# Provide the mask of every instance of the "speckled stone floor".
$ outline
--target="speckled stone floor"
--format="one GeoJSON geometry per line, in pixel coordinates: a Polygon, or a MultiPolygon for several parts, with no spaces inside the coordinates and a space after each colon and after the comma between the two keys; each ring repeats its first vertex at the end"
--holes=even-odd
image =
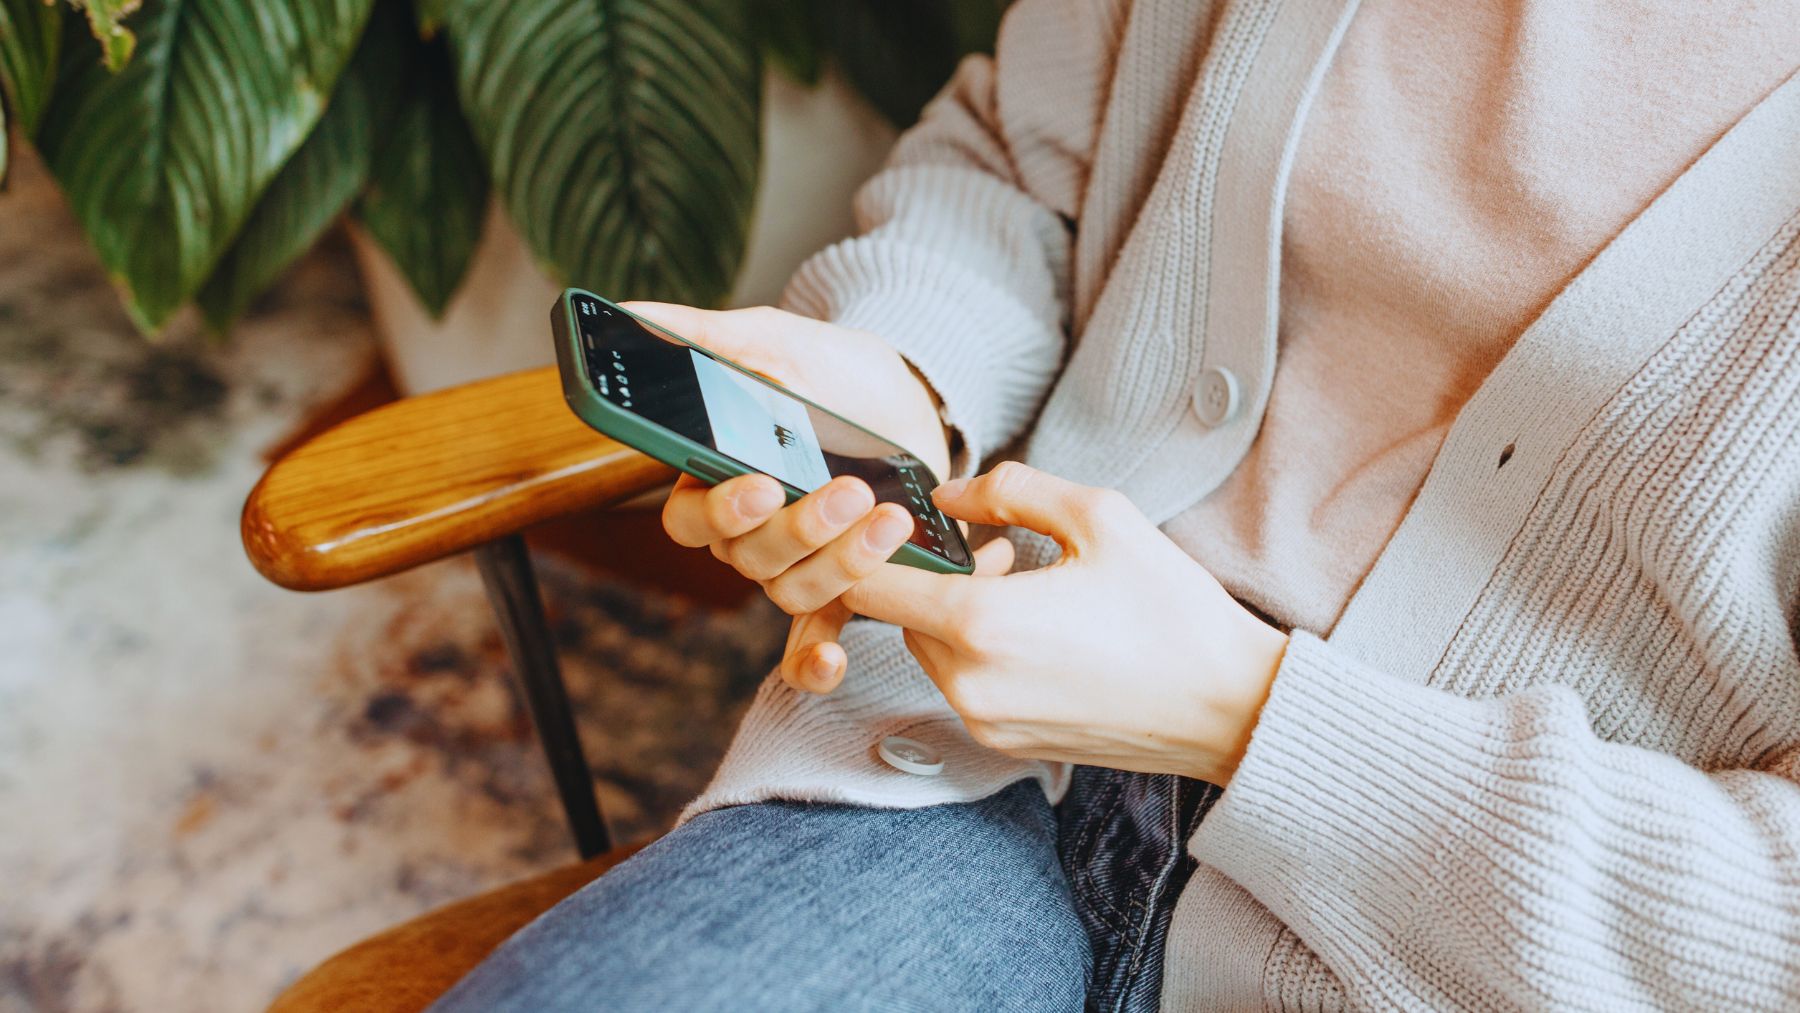
{"type": "MultiPolygon", "coordinates": [[[[349,258],[328,251],[306,262],[222,345],[185,323],[156,345],[137,336],[52,187],[28,164],[0,197],[0,1010],[251,1010],[331,951],[427,908],[570,860],[571,848],[471,563],[456,559],[368,586],[324,595],[295,595],[266,584],[247,566],[237,541],[237,510],[261,469],[260,451],[362,374],[374,350],[349,258]]],[[[619,840],[656,834],[703,783],[785,629],[766,603],[718,612],[547,565],[544,584],[604,805],[619,840]]]]}

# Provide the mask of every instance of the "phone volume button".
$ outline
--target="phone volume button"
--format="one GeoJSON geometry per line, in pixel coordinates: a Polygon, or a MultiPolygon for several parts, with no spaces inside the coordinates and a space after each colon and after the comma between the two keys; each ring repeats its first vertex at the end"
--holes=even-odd
{"type": "Polygon", "coordinates": [[[729,477],[710,464],[696,457],[689,457],[686,462],[688,470],[703,480],[716,484],[724,481],[729,477]]]}

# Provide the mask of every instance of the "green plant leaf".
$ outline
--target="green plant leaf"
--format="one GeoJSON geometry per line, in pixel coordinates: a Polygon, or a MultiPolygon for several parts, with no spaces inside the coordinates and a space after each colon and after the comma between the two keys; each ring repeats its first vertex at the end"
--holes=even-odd
{"type": "Polygon", "coordinates": [[[409,39],[404,74],[375,152],[368,187],[356,204],[356,214],[373,239],[387,251],[424,305],[435,316],[440,316],[461,282],[480,236],[490,188],[482,156],[459,107],[449,55],[441,37],[424,41],[409,39]]]}
{"type": "Polygon", "coordinates": [[[392,96],[399,84],[401,63],[413,45],[413,23],[404,3],[379,2],[353,57],[316,126],[262,194],[251,215],[198,294],[197,301],[211,329],[221,333],[300,255],[310,248],[364,187],[383,122],[391,117],[392,96]]]}
{"type": "Polygon", "coordinates": [[[621,298],[655,298],[711,305],[726,296],[743,252],[755,188],[759,140],[760,53],[740,0],[447,0],[447,23],[462,101],[508,213],[554,276],[621,298]]]}
{"type": "Polygon", "coordinates": [[[973,52],[992,53],[1000,21],[1012,0],[951,0],[943,5],[948,21],[951,38],[956,48],[958,58],[973,52]]]}
{"type": "Polygon", "coordinates": [[[882,114],[902,128],[916,121],[924,105],[943,87],[961,58],[971,52],[991,50],[998,22],[1009,0],[913,0],[904,4],[890,0],[832,0],[821,7],[825,34],[838,64],[850,81],[882,114]]]}
{"type": "Polygon", "coordinates": [[[101,46],[105,67],[114,72],[123,69],[134,53],[137,40],[135,34],[123,26],[123,20],[141,7],[143,0],[71,0],[73,5],[86,11],[92,35],[101,46]]]}
{"type": "Polygon", "coordinates": [[[752,12],[766,58],[786,75],[797,82],[809,86],[816,85],[822,76],[827,56],[826,42],[819,0],[753,0],[752,12]]]}
{"type": "Polygon", "coordinates": [[[132,20],[141,38],[137,56],[117,75],[106,70],[92,40],[70,40],[57,90],[40,130],[39,145],[138,326],[153,333],[200,287],[252,211],[256,200],[314,127],[368,17],[371,0],[149,0],[132,20]]]}
{"type": "Polygon", "coordinates": [[[415,0],[416,19],[422,36],[428,39],[436,37],[444,22],[448,0],[415,0]]]}
{"type": "Polygon", "coordinates": [[[8,112],[26,138],[33,138],[55,82],[61,46],[63,10],[44,0],[0,0],[0,94],[9,105],[8,112]]]}

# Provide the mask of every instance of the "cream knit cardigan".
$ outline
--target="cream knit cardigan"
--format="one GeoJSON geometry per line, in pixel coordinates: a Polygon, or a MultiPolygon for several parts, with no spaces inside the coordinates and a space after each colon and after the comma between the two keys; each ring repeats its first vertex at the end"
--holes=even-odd
{"type": "MultiPolygon", "coordinates": [[[[1328,639],[1297,630],[1241,770],[1189,844],[1200,866],[1174,912],[1165,971],[1165,1008],[1796,1008],[1800,992],[1800,292],[1800,78],[1774,91],[1604,249],[1526,332],[1456,421],[1412,509],[1328,639]]],[[[863,235],[818,254],[791,283],[790,306],[890,338],[937,388],[968,444],[959,472],[1022,438],[1028,462],[1076,481],[1120,488],[1159,523],[1214,489],[1255,435],[1274,369],[1282,190],[1306,109],[1355,6],[1343,0],[1022,0],[1004,22],[996,60],[971,60],[858,199],[863,235]],[[1209,428],[1192,406],[1202,375],[1222,368],[1237,378],[1236,412],[1209,428]]],[[[888,626],[859,622],[845,638],[853,660],[844,687],[822,698],[765,685],[711,787],[688,811],[777,797],[907,806],[974,799],[1032,775],[1056,798],[1067,778],[1060,766],[1013,760],[974,745],[888,626]],[[873,756],[875,742],[898,731],[943,747],[948,770],[935,779],[896,772],[873,756]]],[[[1014,532],[1027,565],[1054,556],[1043,538],[1014,532]]]]}

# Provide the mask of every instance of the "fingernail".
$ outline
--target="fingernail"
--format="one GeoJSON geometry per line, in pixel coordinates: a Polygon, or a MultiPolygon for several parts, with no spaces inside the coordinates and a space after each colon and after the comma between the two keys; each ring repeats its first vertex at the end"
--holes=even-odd
{"type": "Polygon", "coordinates": [[[823,505],[823,515],[828,522],[834,525],[846,525],[860,517],[871,508],[870,495],[861,486],[847,485],[837,488],[828,494],[823,505]]]}
{"type": "Polygon", "coordinates": [[[835,664],[816,652],[807,661],[805,666],[806,678],[809,685],[816,686],[828,686],[835,677],[835,664]]]}
{"type": "Polygon", "coordinates": [[[745,516],[761,516],[772,513],[783,504],[785,497],[781,489],[770,484],[758,482],[740,492],[736,498],[736,505],[740,513],[745,516]]]}
{"type": "Polygon", "coordinates": [[[959,478],[942,483],[936,488],[934,496],[953,497],[961,496],[971,480],[967,478],[959,478]]]}
{"type": "Polygon", "coordinates": [[[884,512],[873,520],[865,530],[864,539],[865,545],[872,550],[890,552],[895,549],[912,534],[914,525],[911,517],[890,512],[884,512]]]}

